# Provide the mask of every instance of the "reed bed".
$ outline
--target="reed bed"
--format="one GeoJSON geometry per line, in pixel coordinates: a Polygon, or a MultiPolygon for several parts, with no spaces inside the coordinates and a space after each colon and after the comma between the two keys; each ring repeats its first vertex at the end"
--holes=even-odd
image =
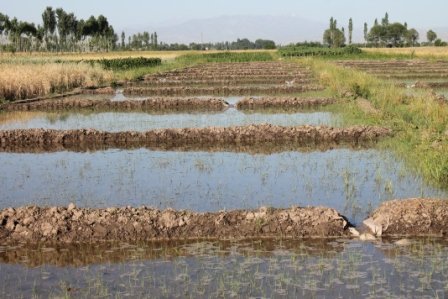
{"type": "Polygon", "coordinates": [[[11,101],[43,96],[54,93],[63,92],[80,87],[84,87],[99,86],[111,80],[113,74],[98,67],[82,63],[78,64],[64,63],[29,64],[4,63],[0,65],[0,99],[11,101]]]}

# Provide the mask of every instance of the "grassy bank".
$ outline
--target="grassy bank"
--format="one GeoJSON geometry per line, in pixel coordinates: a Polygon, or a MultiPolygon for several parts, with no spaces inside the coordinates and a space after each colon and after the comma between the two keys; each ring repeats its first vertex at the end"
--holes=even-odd
{"type": "Polygon", "coordinates": [[[390,127],[395,131],[395,137],[379,144],[384,148],[393,150],[414,169],[439,186],[448,188],[448,105],[440,103],[430,92],[422,92],[413,96],[407,95],[404,89],[398,88],[391,83],[376,78],[360,71],[339,67],[327,60],[315,59],[304,59],[300,60],[312,68],[321,82],[327,86],[333,96],[353,98],[345,107],[338,108],[347,125],[360,124],[373,124],[390,127]],[[366,98],[378,113],[365,113],[359,106],[354,98],[366,98]]]}

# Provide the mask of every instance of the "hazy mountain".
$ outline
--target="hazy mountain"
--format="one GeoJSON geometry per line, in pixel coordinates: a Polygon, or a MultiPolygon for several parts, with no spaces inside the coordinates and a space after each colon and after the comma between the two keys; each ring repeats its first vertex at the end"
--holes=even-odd
{"type": "Polygon", "coordinates": [[[309,40],[321,40],[322,34],[327,25],[325,24],[293,16],[223,16],[214,18],[191,20],[177,25],[167,26],[162,26],[148,30],[153,31],[157,31],[161,41],[171,43],[175,42],[180,43],[201,42],[201,39],[205,42],[234,41],[238,38],[247,38],[254,40],[258,38],[269,39],[282,44],[293,42],[309,40]]]}
{"type": "MultiPolygon", "coordinates": [[[[210,42],[233,41],[239,38],[248,38],[252,40],[259,38],[274,40],[276,43],[285,44],[302,41],[322,41],[322,35],[328,24],[293,16],[247,16],[240,15],[236,16],[224,16],[212,18],[191,20],[173,25],[162,24],[156,25],[137,26],[141,29],[129,28],[125,29],[127,34],[133,34],[138,32],[147,31],[152,32],[157,31],[160,41],[171,43],[184,43],[188,44],[192,42],[210,42]]],[[[363,30],[360,26],[355,26],[353,34],[353,42],[364,43],[363,30]]],[[[448,41],[448,27],[442,28],[432,28],[442,40],[448,41]]],[[[426,41],[426,32],[431,28],[418,28],[420,35],[420,42],[426,41]]]]}

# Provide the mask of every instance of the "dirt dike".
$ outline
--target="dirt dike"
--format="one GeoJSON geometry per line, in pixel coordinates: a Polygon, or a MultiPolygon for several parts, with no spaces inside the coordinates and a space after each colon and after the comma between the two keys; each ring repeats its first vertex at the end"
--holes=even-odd
{"type": "Polygon", "coordinates": [[[391,135],[391,129],[377,127],[357,126],[346,128],[335,128],[323,126],[303,126],[291,127],[275,126],[267,124],[256,125],[227,127],[189,128],[181,129],[161,129],[142,132],[129,131],[121,132],[106,132],[90,129],[67,130],[33,129],[0,130],[0,148],[6,150],[10,148],[31,148],[50,147],[76,148],[83,144],[92,147],[115,148],[163,146],[167,148],[206,144],[212,144],[216,146],[227,146],[231,144],[249,146],[266,143],[285,144],[293,144],[303,146],[309,146],[323,144],[335,145],[345,143],[357,144],[373,142],[391,135]]]}
{"type": "Polygon", "coordinates": [[[446,236],[448,233],[448,200],[431,199],[415,198],[416,199],[396,200],[385,202],[377,209],[372,213],[371,217],[363,222],[369,228],[371,232],[377,236],[414,236],[446,236]]]}
{"type": "Polygon", "coordinates": [[[332,98],[308,98],[286,97],[267,97],[257,98],[249,97],[241,100],[237,103],[237,108],[242,110],[245,109],[276,108],[308,108],[328,105],[333,104],[337,101],[332,98]]]}
{"type": "Polygon", "coordinates": [[[12,103],[3,107],[5,111],[57,111],[75,109],[81,110],[86,109],[91,110],[110,111],[187,111],[205,110],[210,111],[221,111],[229,106],[222,98],[162,98],[150,98],[143,100],[135,100],[113,101],[109,99],[85,99],[81,98],[77,99],[58,99],[16,104],[12,103]]]}
{"type": "Polygon", "coordinates": [[[287,81],[296,84],[310,84],[314,81],[310,79],[304,79],[292,76],[286,78],[288,79],[275,77],[267,78],[235,78],[227,80],[223,79],[210,79],[206,80],[202,79],[185,79],[185,80],[177,78],[156,78],[142,82],[131,82],[127,84],[127,87],[140,86],[145,83],[148,86],[152,85],[157,86],[178,86],[182,85],[187,86],[195,85],[218,86],[232,85],[245,84],[250,84],[254,85],[261,84],[285,84],[287,81]]]}
{"type": "Polygon", "coordinates": [[[162,80],[183,80],[181,81],[190,80],[198,80],[210,82],[224,80],[241,82],[245,82],[253,80],[267,81],[274,78],[280,80],[291,80],[295,78],[300,79],[308,79],[313,77],[308,74],[296,74],[280,75],[274,76],[267,74],[248,75],[244,76],[237,74],[236,75],[222,74],[217,73],[217,74],[199,76],[194,74],[179,74],[163,73],[165,74],[153,75],[149,75],[144,78],[144,81],[151,82],[162,80]]]}
{"type": "Polygon", "coordinates": [[[67,243],[77,242],[159,240],[164,239],[179,240],[194,239],[241,239],[267,237],[284,238],[309,238],[318,237],[322,238],[339,237],[348,235],[348,223],[343,216],[333,209],[321,207],[294,207],[287,209],[278,209],[263,207],[257,210],[240,210],[211,213],[197,213],[189,211],[161,210],[146,207],[134,208],[82,209],[71,204],[67,207],[49,207],[45,208],[36,206],[6,209],[0,212],[0,243],[15,240],[23,242],[50,242],[55,241],[67,243]]]}
{"type": "Polygon", "coordinates": [[[201,95],[220,96],[240,96],[258,94],[280,94],[297,93],[309,91],[317,91],[325,89],[318,85],[298,85],[294,86],[276,85],[270,86],[235,86],[213,87],[164,87],[156,88],[144,87],[131,87],[124,89],[124,94],[129,95],[167,96],[197,96],[201,95]]]}

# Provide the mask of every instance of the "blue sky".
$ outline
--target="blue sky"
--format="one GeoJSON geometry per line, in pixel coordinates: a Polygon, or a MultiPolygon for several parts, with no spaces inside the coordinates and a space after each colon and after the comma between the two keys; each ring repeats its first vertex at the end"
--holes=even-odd
{"type": "Polygon", "coordinates": [[[37,23],[41,22],[41,13],[46,6],[61,7],[83,18],[93,15],[104,14],[116,28],[124,28],[153,25],[170,25],[193,19],[213,17],[225,15],[292,15],[326,23],[331,15],[344,22],[352,16],[357,24],[362,24],[366,20],[370,25],[375,17],[381,18],[387,10],[393,20],[402,21],[406,20],[412,27],[448,27],[448,0],[430,0],[426,1],[414,0],[279,0],[275,1],[255,0],[172,0],[143,1],[131,0],[73,0],[69,1],[53,0],[0,0],[0,11],[22,19],[27,19],[37,23]]]}

